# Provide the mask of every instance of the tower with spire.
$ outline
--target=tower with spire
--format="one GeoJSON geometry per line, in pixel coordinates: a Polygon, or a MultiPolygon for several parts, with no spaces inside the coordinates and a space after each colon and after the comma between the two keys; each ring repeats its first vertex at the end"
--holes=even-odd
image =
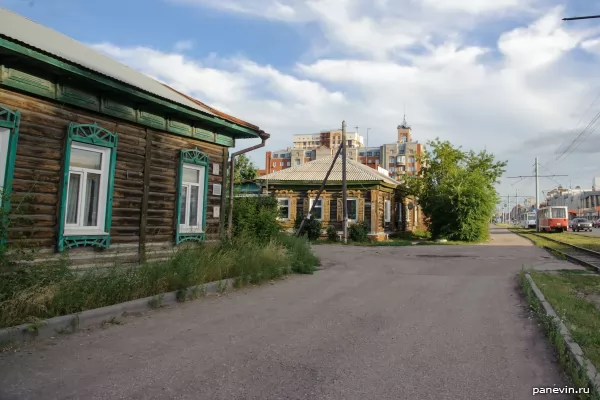
{"type": "Polygon", "coordinates": [[[406,118],[406,114],[404,114],[402,123],[397,127],[398,137],[397,143],[404,143],[411,142],[412,140],[412,134],[411,127],[407,122],[406,118]]]}

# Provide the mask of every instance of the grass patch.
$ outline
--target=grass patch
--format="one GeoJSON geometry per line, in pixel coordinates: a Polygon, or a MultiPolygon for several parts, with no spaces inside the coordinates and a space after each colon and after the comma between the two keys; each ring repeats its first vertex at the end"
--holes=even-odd
{"type": "MultiPolygon", "coordinates": [[[[2,274],[0,278],[0,327],[7,327],[110,305],[172,291],[183,291],[188,287],[240,276],[239,284],[258,283],[280,277],[291,272],[313,273],[319,261],[312,253],[307,239],[281,234],[262,244],[256,240],[242,237],[216,244],[206,243],[191,246],[176,253],[167,261],[149,263],[136,268],[115,267],[91,269],[81,273],[74,272],[64,264],[40,267],[29,267],[2,274]]],[[[158,298],[155,305],[160,306],[158,298]]]]}
{"type": "MultiPolygon", "coordinates": [[[[573,338],[581,347],[586,357],[597,367],[600,360],[600,334],[598,330],[600,326],[600,316],[596,306],[584,298],[578,297],[577,293],[594,293],[600,289],[600,279],[588,276],[584,276],[572,273],[560,273],[559,275],[530,271],[531,276],[557,314],[570,331],[573,338]]],[[[593,387],[588,380],[585,372],[569,354],[557,323],[553,318],[547,315],[525,276],[525,272],[521,270],[520,279],[520,285],[531,311],[535,314],[538,321],[543,327],[550,342],[557,352],[559,362],[568,373],[572,381],[574,387],[590,387],[589,394],[579,394],[579,399],[600,399],[600,395],[593,387]]]]}
{"type": "Polygon", "coordinates": [[[598,368],[600,364],[600,312],[597,305],[591,300],[591,296],[600,295],[600,276],[594,275],[584,275],[576,273],[562,271],[557,274],[551,274],[534,271],[530,271],[531,276],[546,298],[572,334],[573,338],[582,348],[586,357],[598,368]]]}
{"type": "MultiPolygon", "coordinates": [[[[553,239],[584,248],[600,252],[600,237],[586,236],[567,232],[557,233],[539,233],[540,236],[534,235],[535,231],[534,229],[512,228],[511,231],[529,238],[534,241],[539,241],[541,237],[553,239]]],[[[551,241],[543,241],[546,243],[555,243],[551,241]]],[[[552,247],[551,245],[547,245],[548,247],[552,247]]]]}

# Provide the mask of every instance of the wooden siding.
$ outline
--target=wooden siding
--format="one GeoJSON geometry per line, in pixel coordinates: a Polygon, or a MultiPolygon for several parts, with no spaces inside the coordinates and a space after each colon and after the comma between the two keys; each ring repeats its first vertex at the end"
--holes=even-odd
{"type": "MultiPolygon", "coordinates": [[[[404,225],[397,222],[396,203],[404,198],[398,189],[393,189],[379,185],[371,189],[361,188],[348,188],[348,198],[358,198],[358,220],[366,222],[370,228],[370,233],[396,232],[404,230],[404,225]],[[391,222],[384,223],[384,200],[391,200],[391,222]]],[[[342,199],[341,190],[337,187],[328,188],[322,193],[323,205],[323,218],[322,223],[323,233],[328,226],[334,226],[336,230],[341,231],[343,227],[342,220],[342,199]]],[[[279,185],[270,183],[269,188],[275,197],[290,198],[291,206],[295,211],[296,215],[305,215],[309,210],[310,199],[316,196],[317,188],[303,187],[279,189],[279,185]]],[[[283,220],[279,223],[283,229],[293,228],[293,217],[289,220],[283,220]]]]}
{"type": "Polygon", "coordinates": [[[148,223],[146,233],[148,242],[162,242],[167,241],[174,237],[175,233],[176,204],[177,192],[177,181],[179,165],[179,153],[182,148],[193,148],[197,147],[209,156],[208,179],[207,210],[206,216],[207,228],[207,240],[217,240],[219,236],[219,218],[213,218],[213,206],[221,206],[221,198],[225,191],[222,186],[221,195],[213,195],[213,189],[215,184],[223,185],[221,170],[226,167],[224,163],[222,146],[206,143],[201,143],[196,140],[174,136],[167,133],[155,131],[152,135],[151,177],[149,187],[148,223]],[[219,173],[215,175],[212,168],[214,163],[219,163],[219,173]]]}
{"type": "Polygon", "coordinates": [[[219,232],[219,218],[213,218],[213,206],[220,206],[226,188],[222,188],[221,195],[212,195],[214,183],[222,184],[222,174],[213,175],[213,163],[218,163],[221,172],[225,167],[223,146],[198,140],[191,137],[182,137],[101,114],[37,98],[0,88],[0,104],[8,108],[22,112],[13,183],[12,210],[16,209],[24,221],[15,221],[8,234],[9,241],[19,240],[24,247],[41,247],[40,257],[56,256],[57,227],[61,187],[60,176],[65,149],[67,127],[70,122],[85,124],[96,122],[99,126],[118,134],[118,143],[115,174],[111,233],[111,245],[108,249],[88,248],[77,248],[67,251],[74,264],[89,264],[110,263],[115,261],[138,262],[141,258],[140,253],[144,248],[140,241],[152,243],[152,249],[172,249],[174,238],[177,180],[180,149],[197,148],[210,156],[207,204],[207,240],[217,239],[219,232]],[[146,156],[146,150],[150,150],[150,160],[146,156]],[[143,205],[145,198],[149,203],[143,205]],[[147,210],[147,216],[141,213],[147,210]]]}

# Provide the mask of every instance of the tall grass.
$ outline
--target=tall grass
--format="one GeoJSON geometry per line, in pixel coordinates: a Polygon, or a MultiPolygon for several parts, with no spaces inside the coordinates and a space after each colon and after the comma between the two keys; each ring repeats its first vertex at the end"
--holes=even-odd
{"type": "Polygon", "coordinates": [[[0,275],[0,327],[6,327],[119,303],[227,278],[239,278],[239,284],[256,283],[280,277],[291,272],[312,273],[318,264],[318,260],[312,253],[307,239],[281,234],[265,242],[260,242],[253,238],[242,236],[217,244],[203,243],[182,250],[166,261],[149,263],[136,268],[115,266],[110,268],[91,269],[82,273],[74,272],[65,264],[31,267],[0,275]]]}

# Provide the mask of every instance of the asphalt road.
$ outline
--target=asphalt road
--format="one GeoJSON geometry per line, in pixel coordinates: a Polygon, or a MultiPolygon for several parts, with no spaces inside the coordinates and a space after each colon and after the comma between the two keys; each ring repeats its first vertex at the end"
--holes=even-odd
{"type": "Polygon", "coordinates": [[[577,234],[585,236],[593,236],[600,237],[600,228],[592,228],[592,230],[590,233],[589,231],[575,232],[569,231],[570,233],[577,234]]]}
{"type": "MultiPolygon", "coordinates": [[[[295,276],[279,282],[193,302],[127,319],[125,323],[66,336],[0,355],[0,399],[228,399],[350,399],[521,400],[532,397],[532,387],[566,386],[542,333],[528,313],[518,293],[515,276],[523,264],[555,269],[567,264],[550,259],[547,253],[504,229],[494,228],[491,245],[463,246],[360,247],[314,246],[323,259],[323,269],[312,276],[295,276]]],[[[552,399],[572,398],[555,394],[552,399]]]]}

